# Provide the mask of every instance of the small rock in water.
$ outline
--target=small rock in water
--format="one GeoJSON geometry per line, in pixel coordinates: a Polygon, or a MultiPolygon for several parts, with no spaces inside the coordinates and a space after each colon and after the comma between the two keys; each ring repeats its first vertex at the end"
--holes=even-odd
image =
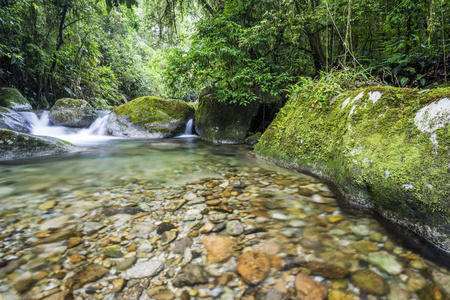
{"type": "Polygon", "coordinates": [[[174,243],[173,245],[172,252],[177,253],[175,254],[180,254],[184,253],[185,249],[191,247],[193,243],[193,240],[190,238],[182,238],[174,243]]]}
{"type": "Polygon", "coordinates": [[[232,236],[237,236],[243,233],[244,231],[244,229],[241,223],[237,220],[234,220],[227,222],[226,229],[227,234],[231,235],[232,236]]]}
{"type": "Polygon", "coordinates": [[[176,228],[172,223],[168,223],[164,222],[159,225],[158,224],[157,230],[157,234],[162,235],[164,232],[169,231],[176,228]]]}
{"type": "Polygon", "coordinates": [[[365,236],[369,235],[370,231],[370,229],[365,225],[358,225],[352,228],[351,227],[351,231],[355,234],[361,236],[365,236]]]}
{"type": "Polygon", "coordinates": [[[208,260],[210,263],[221,262],[225,261],[231,257],[233,248],[237,244],[233,240],[227,237],[223,236],[207,236],[202,238],[202,242],[207,252],[208,260]]]}
{"type": "Polygon", "coordinates": [[[152,224],[146,223],[138,223],[140,224],[135,224],[132,228],[130,232],[130,234],[135,235],[139,237],[146,237],[153,232],[156,228],[157,227],[152,224]]]}
{"type": "Polygon", "coordinates": [[[209,277],[207,273],[203,268],[201,265],[194,264],[190,264],[181,269],[180,273],[173,279],[173,285],[177,287],[188,286],[192,286],[196,284],[205,283],[207,283],[209,277]]]}
{"type": "Polygon", "coordinates": [[[392,275],[396,275],[401,273],[403,269],[402,265],[400,265],[394,257],[386,254],[380,253],[370,253],[368,256],[368,262],[380,268],[388,273],[392,275]]]}
{"type": "Polygon", "coordinates": [[[237,271],[243,278],[246,282],[252,285],[256,285],[265,279],[270,269],[270,262],[266,256],[260,252],[256,252],[250,251],[244,253],[237,258],[237,271]]]}
{"type": "Polygon", "coordinates": [[[141,278],[152,277],[156,275],[163,270],[164,266],[164,263],[156,260],[151,260],[149,261],[141,262],[137,264],[133,267],[124,272],[122,275],[123,278],[141,278]]]}
{"type": "Polygon", "coordinates": [[[141,286],[137,285],[134,286],[126,289],[122,292],[117,295],[114,299],[119,300],[123,300],[140,299],[140,297],[142,294],[144,290],[141,286]]]}
{"type": "Polygon", "coordinates": [[[386,295],[389,291],[389,286],[384,278],[373,271],[365,269],[367,270],[359,270],[353,273],[351,277],[353,283],[362,290],[371,294],[380,295],[386,295]]]}
{"type": "Polygon", "coordinates": [[[62,215],[46,221],[39,226],[39,227],[41,231],[45,231],[51,229],[59,229],[63,227],[72,217],[69,215],[62,215]]]}
{"type": "Polygon", "coordinates": [[[325,286],[311,277],[304,273],[299,273],[295,279],[295,287],[297,291],[298,297],[301,299],[322,300],[327,297],[328,292],[325,286]]]}
{"type": "Polygon", "coordinates": [[[77,289],[87,283],[93,282],[105,276],[109,273],[109,270],[97,264],[92,264],[82,268],[77,272],[76,272],[74,276],[68,279],[65,284],[66,288],[71,289],[77,289]]]}
{"type": "Polygon", "coordinates": [[[53,200],[49,200],[51,201],[47,201],[43,203],[38,206],[38,209],[43,210],[48,210],[53,208],[57,205],[57,201],[53,200]]]}
{"type": "Polygon", "coordinates": [[[350,272],[346,269],[332,264],[319,262],[317,261],[311,261],[307,263],[308,268],[311,270],[312,274],[321,276],[326,278],[333,279],[340,279],[346,277],[346,275],[350,272]]]}
{"type": "Polygon", "coordinates": [[[167,231],[163,233],[161,237],[161,241],[162,245],[164,245],[168,244],[177,238],[178,232],[177,234],[177,231],[170,230],[172,231],[167,231]]]}

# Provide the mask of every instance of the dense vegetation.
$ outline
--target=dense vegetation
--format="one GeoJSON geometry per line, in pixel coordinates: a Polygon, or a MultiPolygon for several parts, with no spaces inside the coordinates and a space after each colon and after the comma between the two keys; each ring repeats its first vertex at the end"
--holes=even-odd
{"type": "Polygon", "coordinates": [[[177,0],[158,1],[154,0],[0,0],[0,85],[16,87],[37,107],[45,107],[64,95],[88,100],[97,107],[121,104],[126,99],[149,95],[193,99],[204,86],[213,86],[220,100],[243,103],[260,99],[263,94],[280,95],[294,83],[309,82],[307,78],[338,71],[349,78],[357,78],[360,84],[369,84],[373,80],[399,86],[420,87],[446,82],[450,48],[450,5],[448,0],[427,0],[423,1],[401,0],[382,1],[372,0],[353,1],[349,0],[200,0],[196,2],[177,0]]]}

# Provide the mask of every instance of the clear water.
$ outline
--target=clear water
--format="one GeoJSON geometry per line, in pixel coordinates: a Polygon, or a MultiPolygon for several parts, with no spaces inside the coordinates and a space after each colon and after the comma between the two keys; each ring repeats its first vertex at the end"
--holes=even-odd
{"type": "MultiPolygon", "coordinates": [[[[253,222],[251,215],[255,211],[269,218],[263,225],[269,230],[266,236],[277,238],[280,234],[288,239],[286,243],[297,245],[302,244],[301,258],[327,260],[349,265],[351,269],[376,269],[392,285],[399,285],[408,291],[411,274],[417,274],[428,284],[438,284],[443,291],[442,282],[435,282],[434,270],[440,269],[440,274],[448,274],[449,270],[407,248],[387,231],[378,221],[366,214],[358,214],[341,207],[327,186],[308,176],[278,167],[254,156],[249,147],[228,145],[218,146],[191,137],[187,138],[143,140],[102,140],[85,147],[82,152],[57,156],[22,160],[0,163],[0,234],[4,234],[0,241],[0,259],[8,262],[29,251],[25,242],[39,232],[39,224],[61,213],[58,209],[46,213],[36,207],[49,200],[55,199],[59,202],[58,207],[66,208],[76,201],[90,200],[104,197],[117,198],[113,204],[124,202],[135,193],[147,193],[150,189],[154,194],[175,195],[181,190],[186,190],[187,183],[209,178],[225,179],[236,177],[245,182],[246,186],[242,193],[230,202],[231,206],[245,206],[241,217],[249,222],[253,222]],[[402,266],[402,273],[390,275],[367,261],[367,253],[360,253],[355,244],[359,241],[370,241],[382,251],[396,258],[402,266]],[[322,203],[319,196],[301,196],[296,189],[312,187],[318,195],[325,197],[327,203],[322,203]],[[374,242],[371,233],[375,233],[382,238],[374,242]],[[342,218],[342,221],[326,222],[334,218],[342,218]]],[[[11,276],[0,280],[0,293],[14,292],[11,276]]],[[[52,278],[43,280],[36,285],[44,289],[49,285],[56,286],[63,283],[52,278]]],[[[345,287],[347,294],[367,296],[350,283],[345,287]]],[[[412,299],[419,299],[420,291],[410,290],[408,296],[412,299]]],[[[319,276],[315,279],[329,285],[333,282],[319,276]]],[[[76,299],[83,299],[83,294],[79,294],[76,299]]],[[[108,294],[108,285],[104,289],[108,294]]]]}

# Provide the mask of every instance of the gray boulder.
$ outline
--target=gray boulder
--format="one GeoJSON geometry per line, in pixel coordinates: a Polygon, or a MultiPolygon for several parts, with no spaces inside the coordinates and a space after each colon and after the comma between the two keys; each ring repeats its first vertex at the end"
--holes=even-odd
{"type": "Polygon", "coordinates": [[[154,97],[140,97],[118,107],[109,115],[107,125],[107,131],[109,135],[118,136],[124,136],[138,138],[163,138],[175,136],[184,132],[187,121],[193,117],[195,112],[193,107],[182,101],[173,99],[162,99],[154,97]]]}
{"type": "Polygon", "coordinates": [[[0,129],[0,160],[8,160],[31,157],[53,155],[76,150],[76,147],[69,143],[55,138],[47,137],[38,137],[23,133],[16,132],[6,129],[0,129]]]}
{"type": "Polygon", "coordinates": [[[207,89],[200,94],[199,103],[195,116],[195,131],[202,139],[214,142],[214,143],[235,144],[243,143],[250,129],[253,120],[257,114],[260,104],[257,102],[250,102],[247,106],[231,104],[219,102],[212,92],[207,89]]]}
{"type": "Polygon", "coordinates": [[[31,110],[32,108],[31,104],[27,101],[17,89],[11,88],[0,88],[0,106],[8,108],[17,111],[22,111],[31,110]]]}
{"type": "Polygon", "coordinates": [[[27,126],[27,121],[18,113],[10,109],[2,107],[0,107],[0,129],[8,129],[14,131],[26,133],[29,133],[29,129],[27,126]]]}
{"type": "Polygon", "coordinates": [[[79,128],[88,127],[96,120],[97,114],[94,109],[87,101],[79,99],[64,98],[58,100],[51,109],[49,115],[50,120],[53,124],[58,125],[70,127],[75,127],[79,128]]]}

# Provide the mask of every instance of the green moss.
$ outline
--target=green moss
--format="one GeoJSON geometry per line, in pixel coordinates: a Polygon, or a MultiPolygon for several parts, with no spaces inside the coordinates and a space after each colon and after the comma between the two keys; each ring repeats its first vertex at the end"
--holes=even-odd
{"type": "Polygon", "coordinates": [[[17,89],[11,88],[0,88],[0,106],[6,107],[12,109],[17,109],[21,110],[26,109],[31,109],[31,105],[30,104],[22,95],[17,89]]]}
{"type": "Polygon", "coordinates": [[[196,130],[202,139],[220,143],[243,143],[250,127],[250,125],[258,110],[259,103],[251,102],[247,106],[237,105],[219,102],[211,92],[205,91],[200,95],[198,107],[195,116],[195,122],[196,130]]]}
{"type": "Polygon", "coordinates": [[[63,98],[58,100],[57,100],[54,106],[54,107],[63,108],[74,108],[87,106],[88,103],[84,100],[79,99],[63,98]]]}
{"type": "Polygon", "coordinates": [[[194,109],[183,101],[171,99],[162,99],[154,97],[140,97],[116,108],[115,111],[118,115],[123,115],[127,117],[131,123],[143,126],[153,123],[162,122],[167,122],[173,119],[177,119],[186,120],[193,117],[194,109]]]}
{"type": "Polygon", "coordinates": [[[305,95],[295,95],[291,98],[265,133],[254,149],[258,154],[277,160],[296,164],[301,170],[305,170],[330,180],[340,187],[351,201],[369,206],[400,224],[410,224],[411,228],[420,224],[435,225],[437,231],[444,230],[444,235],[449,233],[443,229],[450,223],[450,183],[449,172],[450,124],[436,130],[437,148],[431,141],[431,134],[419,131],[414,123],[414,117],[421,108],[437,100],[450,97],[450,87],[426,91],[386,87],[372,87],[346,93],[336,99],[336,105],[320,108],[312,108],[305,95]],[[382,96],[375,104],[369,99],[368,92],[381,92],[382,96]],[[361,99],[353,101],[362,91],[364,95],[361,99]],[[349,98],[348,105],[342,109],[343,102],[349,98]]]}

